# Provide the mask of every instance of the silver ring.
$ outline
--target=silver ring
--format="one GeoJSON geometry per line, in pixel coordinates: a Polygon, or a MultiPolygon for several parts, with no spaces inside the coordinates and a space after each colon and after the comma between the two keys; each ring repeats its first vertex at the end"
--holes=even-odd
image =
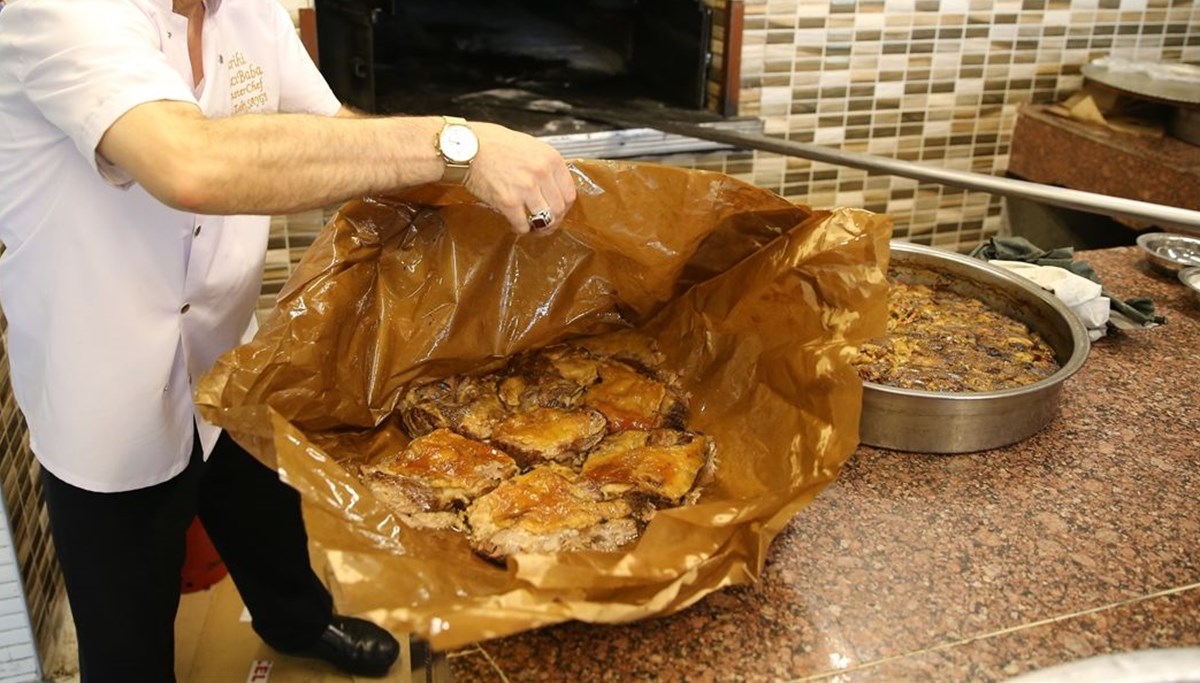
{"type": "Polygon", "coordinates": [[[527,215],[527,221],[531,229],[538,230],[547,228],[553,221],[553,215],[547,208],[527,215]]]}

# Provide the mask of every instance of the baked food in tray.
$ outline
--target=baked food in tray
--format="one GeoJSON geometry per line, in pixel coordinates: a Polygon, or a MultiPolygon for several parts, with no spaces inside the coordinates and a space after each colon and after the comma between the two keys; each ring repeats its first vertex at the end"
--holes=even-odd
{"type": "Polygon", "coordinates": [[[1020,387],[1050,376],[1060,368],[1053,349],[1035,332],[1022,323],[1006,316],[979,300],[949,290],[921,284],[892,281],[889,292],[889,316],[886,335],[862,345],[856,364],[862,379],[878,384],[937,392],[983,392],[1020,387]]]}
{"type": "Polygon", "coordinates": [[[685,394],[674,376],[651,364],[659,354],[623,355],[620,348],[598,344],[595,351],[571,343],[516,355],[504,367],[488,374],[452,376],[412,386],[397,406],[401,422],[414,440],[405,452],[362,468],[362,479],[383,503],[404,520],[422,527],[464,530],[475,552],[494,561],[515,553],[546,553],[579,550],[613,551],[633,542],[658,509],[694,503],[711,475],[714,450],[712,438],[686,429],[689,412],[685,394]],[[429,442],[436,446],[438,465],[424,474],[410,464],[429,442]],[[448,464],[459,453],[466,463],[448,464]],[[458,477],[444,477],[444,471],[458,472],[458,477]]]}

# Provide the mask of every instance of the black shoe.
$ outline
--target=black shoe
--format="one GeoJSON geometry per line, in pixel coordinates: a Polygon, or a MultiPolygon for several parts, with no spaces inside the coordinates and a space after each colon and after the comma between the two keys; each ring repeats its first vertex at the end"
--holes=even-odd
{"type": "Polygon", "coordinates": [[[343,671],[357,676],[378,677],[384,676],[398,657],[400,650],[399,642],[384,629],[369,621],[352,617],[336,615],[315,644],[303,650],[287,653],[293,655],[323,660],[343,671]]]}

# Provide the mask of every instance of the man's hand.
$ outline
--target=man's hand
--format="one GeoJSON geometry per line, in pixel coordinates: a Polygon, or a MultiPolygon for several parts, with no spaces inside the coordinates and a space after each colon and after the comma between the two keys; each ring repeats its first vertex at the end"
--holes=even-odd
{"type": "Polygon", "coordinates": [[[546,227],[534,228],[537,232],[550,231],[558,227],[576,199],[576,192],[572,177],[562,157],[553,147],[528,135],[490,123],[470,122],[480,141],[480,151],[473,162],[466,188],[478,198],[504,215],[514,233],[523,234],[531,230],[530,217],[541,211],[548,211],[550,219],[546,227]]]}

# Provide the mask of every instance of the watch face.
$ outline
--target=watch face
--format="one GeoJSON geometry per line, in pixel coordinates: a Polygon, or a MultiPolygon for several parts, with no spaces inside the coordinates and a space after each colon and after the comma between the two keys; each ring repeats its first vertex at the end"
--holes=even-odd
{"type": "Polygon", "coordinates": [[[449,161],[464,163],[472,160],[478,151],[479,146],[478,139],[470,128],[464,125],[449,125],[444,128],[440,136],[439,146],[442,153],[449,161]]]}

